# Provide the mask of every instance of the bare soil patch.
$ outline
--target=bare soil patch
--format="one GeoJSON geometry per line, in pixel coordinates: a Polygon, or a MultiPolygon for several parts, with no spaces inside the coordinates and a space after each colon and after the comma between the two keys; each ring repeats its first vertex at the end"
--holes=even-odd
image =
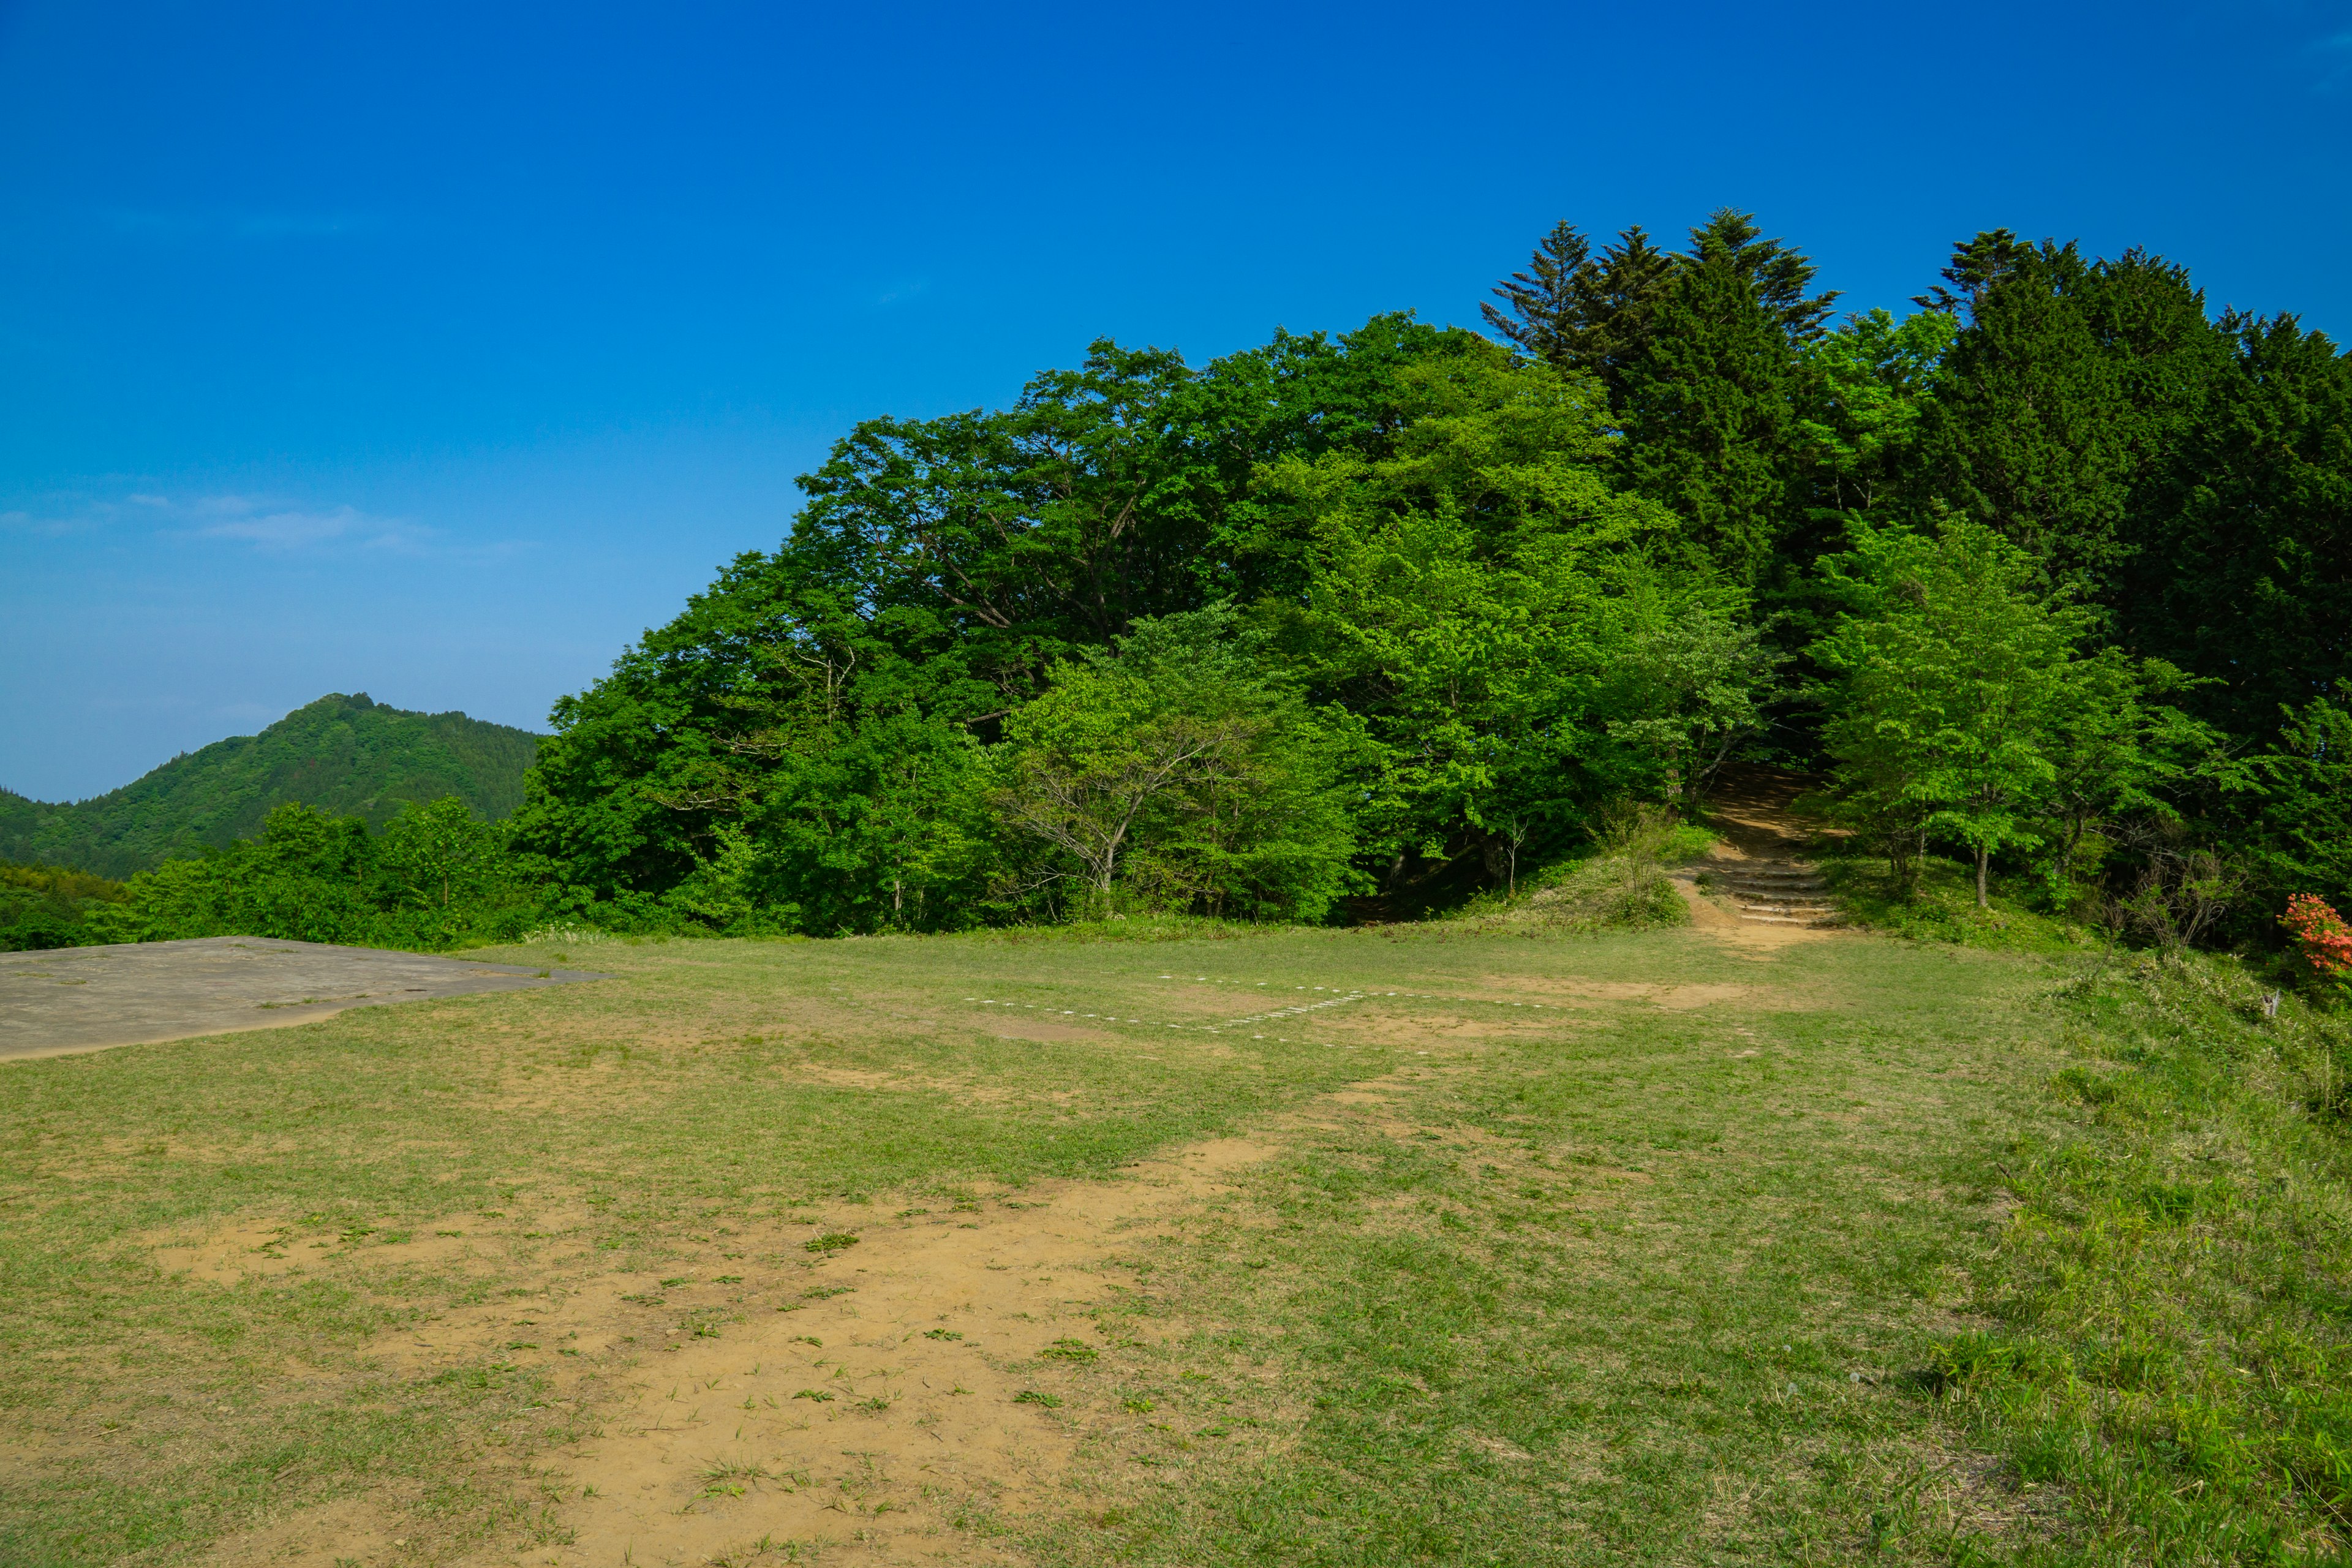
{"type": "Polygon", "coordinates": [[[526,989],[605,978],[590,973],[475,963],[426,955],[260,938],[222,937],[173,942],[0,954],[0,1058],[41,1057],[300,1024],[354,1007],[438,999],[484,992],[526,989]]]}

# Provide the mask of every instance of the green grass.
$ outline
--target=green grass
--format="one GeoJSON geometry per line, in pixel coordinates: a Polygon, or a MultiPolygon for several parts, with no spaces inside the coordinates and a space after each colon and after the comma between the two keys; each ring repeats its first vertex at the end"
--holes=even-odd
{"type": "Polygon", "coordinates": [[[1479,893],[1444,919],[1481,931],[1554,935],[1638,931],[1689,924],[1688,909],[1667,877],[1667,868],[1706,856],[1717,840],[1707,828],[1678,821],[1656,807],[1633,806],[1602,822],[1597,838],[1571,853],[1527,868],[1514,889],[1479,893]]]}
{"type": "MultiPolygon", "coordinates": [[[[1557,940],[1457,921],[1360,931],[1162,931],[798,942],[542,943],[481,956],[607,970],[611,982],[354,1012],[320,1024],[0,1068],[1,1563],[173,1564],[290,1511],[343,1496],[390,1499],[410,1563],[562,1548],[568,1492],[551,1456],[596,1426],[608,1371],[525,1328],[476,1364],[420,1373],[398,1351],[461,1302],[511,1301],[517,1322],[589,1277],[627,1274],[654,1300],[720,1256],[859,1261],[858,1233],[1052,1178],[1101,1178],[1153,1152],[1244,1128],[1279,1152],[1229,1195],[1120,1250],[1139,1287],[1020,1371],[1024,1420],[1059,1423],[1078,1459],[1042,1509],[969,1522],[1043,1563],[1507,1563],[1762,1562],[2282,1562],[2334,1545],[2351,1355],[2340,1031],[2291,1000],[2269,1020],[2226,964],[2137,969],[2099,957],[1841,938],[1748,952],[1671,929],[1557,940]],[[303,1266],[239,1278],[165,1268],[159,1246],[243,1228],[240,1256],[303,1266]],[[416,1245],[454,1231],[474,1256],[436,1262],[416,1245]],[[1233,1026],[1319,997],[1371,999],[1233,1026]]],[[[733,1333],[736,1309],[691,1309],[694,1332],[733,1333]]]]}

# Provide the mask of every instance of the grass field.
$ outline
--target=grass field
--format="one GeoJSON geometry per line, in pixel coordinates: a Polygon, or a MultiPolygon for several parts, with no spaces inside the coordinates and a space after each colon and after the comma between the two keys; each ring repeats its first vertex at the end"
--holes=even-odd
{"type": "Polygon", "coordinates": [[[1219,1563],[2320,1561],[2333,1552],[2352,1474],[2326,1478],[2351,1355],[2336,1037],[2292,1004],[2271,1020],[2221,971],[1838,935],[1761,944],[1682,929],[1571,938],[1469,924],[1151,941],[987,938],[533,946],[480,957],[605,971],[600,984],[357,1011],[299,1027],[32,1062],[0,1069],[1,1563],[17,1564],[1219,1563]]]}

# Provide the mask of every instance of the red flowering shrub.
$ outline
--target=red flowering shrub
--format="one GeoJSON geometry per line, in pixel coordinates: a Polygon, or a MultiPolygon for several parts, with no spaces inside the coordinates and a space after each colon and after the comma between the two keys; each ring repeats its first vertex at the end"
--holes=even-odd
{"type": "Polygon", "coordinates": [[[2320,978],[2352,987],[2352,929],[2329,903],[2314,894],[2293,894],[2280,923],[2294,936],[2304,955],[2320,978]]]}

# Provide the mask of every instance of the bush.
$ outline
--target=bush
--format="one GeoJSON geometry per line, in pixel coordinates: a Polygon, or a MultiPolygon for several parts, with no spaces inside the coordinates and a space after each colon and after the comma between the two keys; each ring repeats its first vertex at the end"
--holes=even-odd
{"type": "Polygon", "coordinates": [[[123,884],[89,874],[54,867],[0,862],[0,952],[40,951],[110,942],[104,920],[128,895],[123,884]]]}
{"type": "Polygon", "coordinates": [[[1586,853],[1543,868],[1522,880],[1517,895],[1491,894],[1470,901],[1457,918],[1491,924],[1580,932],[1657,928],[1688,923],[1688,908],[1666,873],[1666,868],[1704,855],[1715,842],[1709,831],[1682,821],[1667,808],[1645,802],[1620,801],[1602,810],[1592,822],[1586,853]]]}
{"type": "Polygon", "coordinates": [[[2329,903],[2315,895],[2302,894],[2292,896],[2279,923],[2294,936],[2302,957],[2319,984],[2339,995],[2352,994],[2352,929],[2329,903]]]}
{"type": "Polygon", "coordinates": [[[404,809],[376,836],[357,817],[340,817],[295,804],[272,810],[260,835],[197,859],[171,861],[133,877],[102,922],[109,941],[155,941],[231,934],[427,951],[510,938],[542,921],[541,896],[507,850],[501,833],[454,798],[404,809]]]}

